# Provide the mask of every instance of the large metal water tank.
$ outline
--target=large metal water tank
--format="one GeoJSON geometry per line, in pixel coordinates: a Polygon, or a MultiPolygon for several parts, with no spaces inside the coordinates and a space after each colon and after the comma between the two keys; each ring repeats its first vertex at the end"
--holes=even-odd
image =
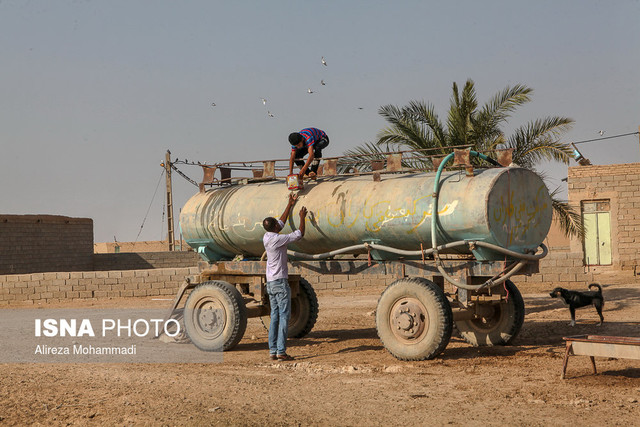
{"type": "MultiPolygon", "coordinates": [[[[299,208],[306,206],[309,212],[304,239],[288,246],[299,253],[318,254],[366,242],[372,242],[404,250],[419,250],[431,247],[431,233],[432,207],[435,173],[383,174],[378,182],[371,175],[327,177],[305,184],[283,233],[291,232],[298,224],[299,208]]],[[[460,171],[445,172],[441,175],[437,219],[437,245],[460,240],[480,240],[522,253],[536,249],[547,235],[552,219],[551,197],[541,178],[530,170],[517,167],[476,169],[471,177],[460,171]]],[[[279,217],[286,206],[289,192],[283,179],[212,189],[197,194],[187,201],[181,212],[180,225],[183,238],[207,260],[225,260],[240,254],[246,257],[260,257],[264,251],[262,240],[265,231],[261,221],[268,216],[279,217]]],[[[480,250],[474,253],[478,259],[504,259],[504,255],[495,252],[480,250]]]]}

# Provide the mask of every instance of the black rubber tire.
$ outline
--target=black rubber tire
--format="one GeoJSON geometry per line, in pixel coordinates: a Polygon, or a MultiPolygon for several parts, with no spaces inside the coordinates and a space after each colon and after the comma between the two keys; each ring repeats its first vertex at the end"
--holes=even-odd
{"type": "MultiPolygon", "coordinates": [[[[296,298],[292,298],[291,307],[291,315],[288,330],[288,337],[295,338],[301,338],[310,333],[316,323],[319,309],[319,304],[315,291],[309,282],[301,277],[299,284],[299,292],[296,298]]],[[[261,320],[265,328],[268,330],[270,325],[270,316],[261,316],[261,320]]]]}
{"type": "Polygon", "coordinates": [[[498,305],[494,305],[494,311],[492,317],[487,319],[460,320],[455,323],[461,337],[470,344],[474,346],[485,346],[506,345],[512,342],[518,334],[523,326],[525,314],[525,308],[524,301],[520,292],[514,283],[508,280],[505,283],[508,293],[508,297],[507,301],[498,305]]]}
{"type": "Polygon", "coordinates": [[[447,346],[451,336],[453,324],[453,319],[451,307],[442,289],[432,282],[423,278],[404,278],[396,281],[389,285],[381,295],[378,302],[376,313],[376,325],[378,335],[387,350],[396,358],[402,360],[424,360],[436,358],[447,346]],[[397,313],[402,313],[403,305],[419,307],[416,318],[420,326],[416,327],[420,333],[410,337],[401,336],[397,313]]]}
{"type": "Polygon", "coordinates": [[[242,338],[245,332],[247,324],[247,315],[245,303],[239,291],[232,285],[223,281],[209,281],[197,285],[190,294],[185,304],[184,311],[184,321],[186,334],[196,347],[204,351],[227,351],[235,347],[242,338]]]}

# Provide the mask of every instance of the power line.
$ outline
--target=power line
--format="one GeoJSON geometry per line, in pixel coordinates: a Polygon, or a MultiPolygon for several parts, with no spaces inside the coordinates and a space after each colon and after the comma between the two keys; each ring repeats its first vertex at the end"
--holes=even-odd
{"type": "Polygon", "coordinates": [[[634,132],[630,133],[622,134],[606,137],[604,137],[586,140],[581,141],[573,142],[573,144],[578,144],[603,140],[616,138],[633,135],[638,135],[640,132],[634,132]]]}
{"type": "Polygon", "coordinates": [[[150,203],[137,235],[135,240],[134,245],[135,246],[141,233],[150,210],[156,195],[162,178],[165,172],[164,168],[161,173],[150,203]]]}

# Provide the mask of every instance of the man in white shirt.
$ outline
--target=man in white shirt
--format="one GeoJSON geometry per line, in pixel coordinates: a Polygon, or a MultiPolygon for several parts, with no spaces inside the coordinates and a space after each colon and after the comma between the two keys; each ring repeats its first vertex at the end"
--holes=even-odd
{"type": "Polygon", "coordinates": [[[266,279],[266,286],[271,308],[269,335],[268,341],[271,360],[279,360],[286,361],[294,359],[286,353],[286,343],[289,320],[291,312],[291,292],[288,282],[287,245],[303,238],[305,231],[305,220],[308,210],[303,206],[299,212],[300,222],[299,229],[289,234],[279,234],[288,218],[292,207],[298,197],[290,193],[288,204],[279,220],[269,216],[263,220],[263,226],[266,231],[263,241],[267,256],[266,279]]]}

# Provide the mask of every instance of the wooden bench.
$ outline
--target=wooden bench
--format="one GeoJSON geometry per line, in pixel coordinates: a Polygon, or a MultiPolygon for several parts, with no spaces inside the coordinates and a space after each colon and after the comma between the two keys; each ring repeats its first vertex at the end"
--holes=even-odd
{"type": "Polygon", "coordinates": [[[597,374],[594,356],[602,357],[623,358],[640,360],[640,338],[630,337],[587,335],[578,336],[562,337],[566,342],[566,349],[563,364],[561,378],[565,378],[569,355],[580,355],[589,356],[592,364],[594,374],[597,374]]]}

